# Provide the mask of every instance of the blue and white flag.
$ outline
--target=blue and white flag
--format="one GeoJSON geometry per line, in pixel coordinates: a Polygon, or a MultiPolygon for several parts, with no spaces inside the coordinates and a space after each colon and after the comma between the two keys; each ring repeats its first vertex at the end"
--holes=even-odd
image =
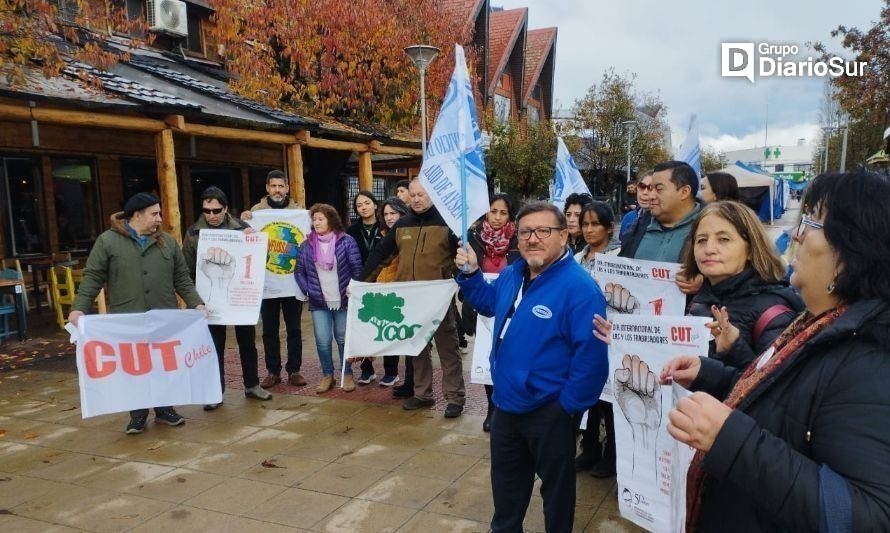
{"type": "Polygon", "coordinates": [[[558,143],[554,178],[550,185],[550,201],[561,210],[564,208],[566,198],[573,193],[586,194],[590,194],[589,188],[583,179],[571,155],[564,144],[562,137],[558,137],[558,143]]]}
{"type": "Polygon", "coordinates": [[[690,119],[689,127],[687,128],[686,137],[681,145],[675,160],[686,162],[695,170],[697,176],[701,178],[701,153],[699,135],[699,131],[696,116],[693,114],[690,119]]]}
{"type": "Polygon", "coordinates": [[[419,177],[427,193],[451,230],[458,235],[464,236],[468,224],[485,214],[489,209],[488,188],[481,141],[482,137],[477,118],[471,83],[462,46],[455,45],[455,68],[429,142],[419,177]]]}

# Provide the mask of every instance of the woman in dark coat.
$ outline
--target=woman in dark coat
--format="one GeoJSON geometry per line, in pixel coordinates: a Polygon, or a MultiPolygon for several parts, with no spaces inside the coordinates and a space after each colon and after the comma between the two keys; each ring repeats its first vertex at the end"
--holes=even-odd
{"type": "MultiPolygon", "coordinates": [[[[886,208],[890,185],[885,178],[863,171],[817,176],[810,185],[802,206],[803,217],[794,237],[798,244],[791,283],[799,289],[807,309],[746,369],[737,369],[713,358],[679,357],[670,361],[661,374],[663,383],[670,379],[698,392],[680,400],[669,416],[668,430],[674,438],[697,449],[687,476],[687,531],[890,531],[890,386],[890,348],[886,347],[890,329],[890,278],[885,274],[890,260],[890,216],[886,208]]],[[[738,332],[723,315],[714,329],[720,343],[733,343],[738,332]]]]}
{"type": "Polygon", "coordinates": [[[741,203],[719,201],[705,206],[690,229],[690,242],[684,253],[682,269],[692,277],[703,275],[705,282],[690,304],[687,315],[715,317],[721,313],[727,314],[730,324],[740,331],[736,341],[730,345],[721,345],[712,340],[710,354],[731,366],[743,368],[758,354],[768,347],[804,308],[803,303],[795,291],[784,281],[785,266],[770,242],[761,223],[753,211],[741,203]]]}

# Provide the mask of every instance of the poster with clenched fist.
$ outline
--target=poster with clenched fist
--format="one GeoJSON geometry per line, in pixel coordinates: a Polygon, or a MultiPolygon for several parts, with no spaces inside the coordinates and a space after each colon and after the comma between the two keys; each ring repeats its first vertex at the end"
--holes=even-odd
{"type": "Polygon", "coordinates": [[[685,315],[686,296],[681,293],[675,282],[675,277],[680,268],[680,264],[630,259],[604,254],[597,254],[593,275],[606,297],[607,309],[610,318],[616,314],[651,315],[685,315]]]}
{"type": "Polygon", "coordinates": [[[709,334],[705,324],[710,320],[704,317],[615,315],[612,319],[612,335],[609,350],[610,375],[612,383],[616,452],[616,462],[619,509],[623,517],[652,532],[674,532],[679,514],[685,510],[685,478],[692,455],[686,450],[681,450],[667,431],[668,414],[676,400],[672,385],[662,385],[659,380],[662,369],[669,360],[677,356],[707,356],[709,334]]]}
{"type": "Polygon", "coordinates": [[[265,233],[257,232],[248,234],[241,231],[204,229],[200,232],[197,249],[196,272],[196,287],[209,312],[208,323],[223,325],[255,325],[258,321],[265,281],[265,270],[268,237],[265,233]]]}
{"type": "MultiPolygon", "coordinates": [[[[680,268],[680,264],[630,259],[604,254],[597,254],[593,276],[603,292],[606,299],[608,319],[613,319],[618,315],[672,315],[681,316],[685,314],[686,297],[675,284],[675,277],[680,268]]],[[[600,397],[601,401],[612,402],[612,377],[609,376],[600,397]]]]}

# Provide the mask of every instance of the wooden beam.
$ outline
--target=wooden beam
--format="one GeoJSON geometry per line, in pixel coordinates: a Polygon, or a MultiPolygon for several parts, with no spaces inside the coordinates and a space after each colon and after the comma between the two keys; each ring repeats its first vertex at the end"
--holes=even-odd
{"type": "Polygon", "coordinates": [[[374,152],[378,152],[381,147],[381,143],[377,140],[373,140],[368,143],[368,147],[370,151],[374,152]]]}
{"type": "Polygon", "coordinates": [[[164,123],[171,128],[175,130],[180,130],[184,129],[185,125],[185,118],[181,115],[169,115],[164,118],[164,123]]]}
{"type": "Polygon", "coordinates": [[[359,189],[369,191],[373,190],[373,173],[371,157],[371,152],[363,152],[359,154],[359,163],[358,167],[359,173],[359,189]]]}
{"type": "Polygon", "coordinates": [[[37,107],[31,108],[6,104],[0,104],[0,119],[23,121],[36,120],[43,123],[89,127],[93,127],[152,132],[156,133],[165,129],[167,125],[161,120],[130,116],[115,115],[85,111],[80,111],[37,107]]]}
{"type": "Polygon", "coordinates": [[[394,155],[417,156],[422,155],[422,150],[418,148],[380,145],[374,152],[381,154],[394,155]]]}
{"type": "Polygon", "coordinates": [[[199,136],[208,137],[246,142],[256,142],[288,145],[296,142],[295,138],[293,134],[269,132],[225,127],[186,123],[182,129],[182,133],[199,136]]]}
{"type": "Polygon", "coordinates": [[[165,129],[155,134],[155,151],[157,167],[157,174],[161,197],[162,214],[171,235],[180,243],[182,242],[181,219],[178,195],[178,187],[176,173],[173,134],[172,129],[165,129]]]}
{"type": "Polygon", "coordinates": [[[43,178],[42,181],[45,211],[47,223],[47,232],[50,243],[50,252],[55,253],[60,252],[59,239],[59,232],[54,192],[54,179],[52,173],[52,163],[51,158],[47,156],[42,156],[41,161],[43,178]]]}
{"type": "Polygon", "coordinates": [[[307,141],[307,146],[312,148],[325,149],[344,151],[366,152],[370,149],[367,144],[358,142],[342,141],[312,137],[307,141]]]}
{"type": "Polygon", "coordinates": [[[308,144],[310,137],[310,132],[307,130],[301,130],[296,133],[295,136],[297,144],[308,144]]]}
{"type": "Polygon", "coordinates": [[[303,163],[301,145],[297,144],[293,144],[286,147],[286,158],[289,188],[291,198],[301,207],[305,207],[306,198],[305,197],[305,185],[303,173],[303,163]]]}
{"type": "Polygon", "coordinates": [[[239,212],[239,216],[241,211],[249,210],[251,206],[250,189],[250,176],[248,167],[241,167],[242,200],[242,205],[238,206],[239,212]]]}

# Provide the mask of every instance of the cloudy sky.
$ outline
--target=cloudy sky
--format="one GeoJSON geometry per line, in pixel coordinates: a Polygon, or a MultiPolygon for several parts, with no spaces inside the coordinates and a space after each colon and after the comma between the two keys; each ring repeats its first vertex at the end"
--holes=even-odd
{"type": "Polygon", "coordinates": [[[698,114],[702,143],[724,151],[763,146],[768,105],[768,144],[795,144],[800,137],[814,144],[819,136],[820,110],[824,88],[821,78],[801,79],[779,78],[757,79],[754,84],[743,78],[720,77],[720,42],[764,42],[797,44],[806,58],[806,42],[822,40],[835,52],[844,51],[829,33],[840,24],[868,29],[879,16],[882,0],[812,0],[805,2],[754,0],[733,3],[701,0],[627,0],[623,2],[579,0],[492,0],[492,6],[529,8],[529,28],[558,26],[555,90],[556,107],[569,107],[612,66],[620,73],[636,73],[638,89],[659,95],[667,107],[674,145],[681,143],[691,113],[698,114]]]}

